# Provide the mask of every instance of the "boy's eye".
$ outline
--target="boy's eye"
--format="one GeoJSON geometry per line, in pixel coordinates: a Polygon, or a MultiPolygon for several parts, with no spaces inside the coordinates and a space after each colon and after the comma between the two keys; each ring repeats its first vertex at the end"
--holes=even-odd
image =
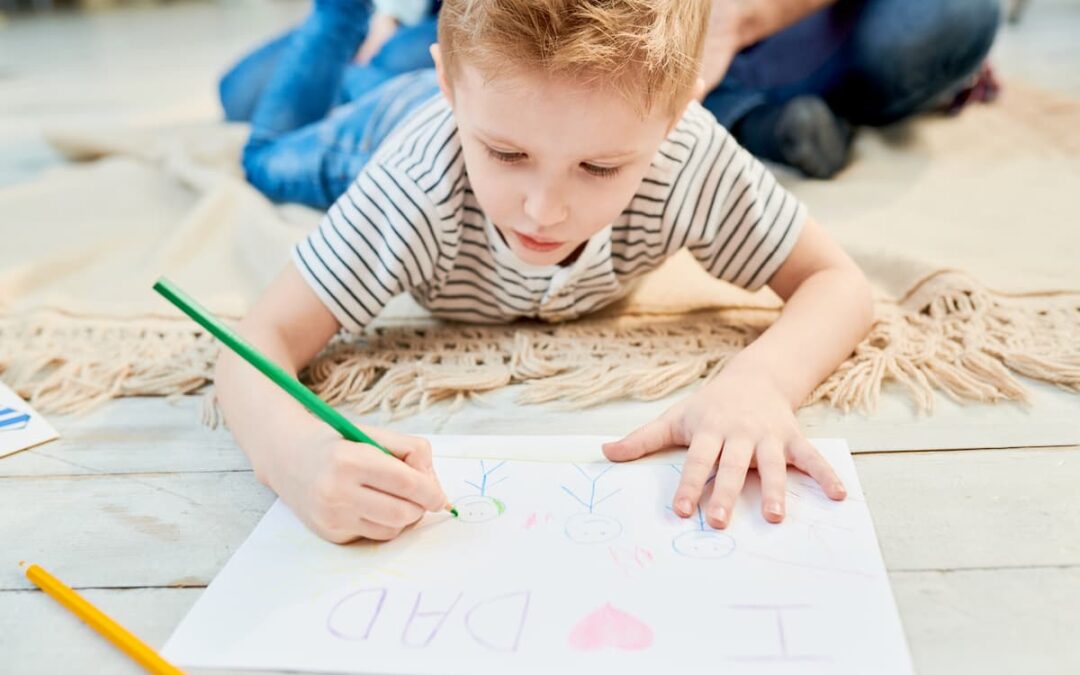
{"type": "Polygon", "coordinates": [[[487,151],[491,157],[499,161],[507,163],[515,163],[525,158],[524,153],[516,152],[508,152],[500,151],[490,147],[487,147],[487,151]]]}
{"type": "Polygon", "coordinates": [[[586,163],[582,163],[581,166],[587,172],[595,176],[602,177],[611,177],[618,173],[620,167],[607,167],[586,163]]]}

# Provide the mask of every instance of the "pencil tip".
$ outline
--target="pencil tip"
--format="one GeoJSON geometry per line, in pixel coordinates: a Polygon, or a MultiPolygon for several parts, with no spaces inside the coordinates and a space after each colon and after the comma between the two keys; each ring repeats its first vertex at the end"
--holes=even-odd
{"type": "Polygon", "coordinates": [[[459,517],[459,513],[456,507],[450,506],[448,509],[449,513],[455,518],[459,517]]]}

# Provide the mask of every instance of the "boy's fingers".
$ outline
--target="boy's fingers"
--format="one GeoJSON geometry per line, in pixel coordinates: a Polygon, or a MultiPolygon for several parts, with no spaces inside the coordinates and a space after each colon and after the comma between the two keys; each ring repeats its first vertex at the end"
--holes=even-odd
{"type": "Polygon", "coordinates": [[[402,435],[402,440],[398,447],[404,448],[403,452],[396,454],[410,466],[429,476],[439,487],[442,494],[442,500],[439,506],[430,510],[442,510],[449,504],[449,500],[442,489],[433,465],[433,456],[430,442],[426,439],[418,437],[402,435]]]}
{"type": "Polygon", "coordinates": [[[804,439],[800,439],[792,448],[792,463],[801,470],[808,474],[820,485],[827,496],[834,500],[843,500],[847,494],[846,488],[831,466],[813,445],[804,439]]]}
{"type": "Polygon", "coordinates": [[[379,452],[373,452],[366,464],[362,484],[380,491],[412,502],[430,511],[442,511],[448,501],[441,487],[431,474],[418,470],[402,461],[379,452]]]}
{"type": "Polygon", "coordinates": [[[430,444],[426,439],[412,437],[412,445],[404,446],[399,445],[400,451],[395,450],[395,454],[409,465],[418,470],[424,472],[433,472],[432,454],[430,444]]]}
{"type": "Polygon", "coordinates": [[[604,454],[610,461],[627,461],[636,459],[655,451],[675,446],[671,423],[664,417],[660,417],[635,430],[621,440],[604,444],[602,448],[604,454]]]}
{"type": "Polygon", "coordinates": [[[371,488],[360,488],[360,492],[357,497],[357,507],[359,512],[364,514],[364,519],[389,527],[400,529],[414,523],[424,515],[424,509],[413,502],[395,497],[371,488]]]}
{"type": "Polygon", "coordinates": [[[435,483],[441,496],[437,505],[421,504],[433,511],[442,511],[449,502],[439,483],[433,466],[431,445],[427,439],[400,433],[388,429],[376,428],[363,429],[370,436],[392,452],[394,456],[403,461],[409,466],[425,474],[435,483]]]}
{"type": "Polygon", "coordinates": [[[759,443],[756,454],[757,470],[761,481],[762,497],[762,514],[767,521],[774,523],[779,523],[785,515],[785,504],[787,464],[782,443],[769,439],[759,443]]]}
{"type": "Polygon", "coordinates": [[[361,517],[358,524],[357,531],[357,537],[380,541],[386,541],[396,538],[401,532],[403,528],[397,528],[378,523],[361,517]]]}
{"type": "Polygon", "coordinates": [[[365,429],[364,431],[375,440],[392,452],[397,457],[405,461],[411,466],[420,470],[426,470],[432,466],[431,458],[432,456],[430,442],[426,439],[420,437],[403,434],[386,429],[365,429]]]}
{"type": "Polygon", "coordinates": [[[729,525],[735,500],[742,489],[753,453],[753,443],[743,439],[725,439],[721,453],[712,496],[706,514],[710,524],[714,527],[722,529],[729,525]]]}
{"type": "Polygon", "coordinates": [[[704,487],[720,453],[722,439],[699,432],[693,437],[684,462],[680,482],[673,500],[674,510],[679,516],[686,517],[690,516],[700,501],[704,487]]]}

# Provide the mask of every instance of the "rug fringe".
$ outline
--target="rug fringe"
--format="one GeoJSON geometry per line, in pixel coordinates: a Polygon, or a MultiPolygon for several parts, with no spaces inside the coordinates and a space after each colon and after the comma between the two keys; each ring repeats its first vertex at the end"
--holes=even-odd
{"type": "MultiPolygon", "coordinates": [[[[523,323],[500,326],[444,325],[379,329],[359,339],[337,338],[301,375],[323,399],[361,414],[378,411],[391,419],[418,413],[447,400],[453,410],[479,395],[512,384],[526,384],[517,400],[524,405],[548,403],[575,410],[618,399],[653,400],[717,375],[732,356],[756,338],[775,319],[776,311],[743,308],[682,314],[589,319],[566,324],[523,323]]],[[[897,303],[880,303],[873,330],[846,361],[805,402],[823,401],[842,411],[874,412],[885,383],[898,383],[919,411],[932,412],[936,391],[956,401],[1028,401],[1021,376],[1052,383],[1070,391],[1080,391],[1080,293],[1002,294],[985,289],[962,273],[944,270],[923,280],[897,303]]],[[[179,395],[193,392],[211,383],[218,346],[190,321],[158,319],[134,321],[80,318],[54,313],[0,319],[0,373],[10,386],[44,412],[83,413],[114,397],[144,395],[179,395]]],[[[220,419],[211,391],[204,401],[203,420],[216,424],[220,419]]]]}
{"type": "Polygon", "coordinates": [[[0,373],[11,388],[42,411],[61,414],[84,413],[113,398],[129,396],[171,396],[195,392],[210,381],[218,348],[213,339],[191,322],[155,319],[134,321],[117,319],[81,318],[54,312],[39,312],[31,316],[0,319],[0,373]]]}

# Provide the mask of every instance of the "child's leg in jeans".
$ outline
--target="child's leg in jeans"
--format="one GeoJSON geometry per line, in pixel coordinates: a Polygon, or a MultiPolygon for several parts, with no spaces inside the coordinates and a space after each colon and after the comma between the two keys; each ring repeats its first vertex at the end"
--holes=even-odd
{"type": "Polygon", "coordinates": [[[287,47],[280,56],[274,75],[268,83],[252,115],[252,142],[264,141],[323,118],[328,113],[338,94],[343,76],[365,35],[370,17],[370,3],[366,0],[316,0],[312,13],[292,34],[287,47]]]}
{"type": "Polygon", "coordinates": [[[294,31],[290,29],[259,47],[245,56],[228,70],[219,82],[219,94],[226,121],[249,121],[256,105],[265,87],[275,72],[282,53],[287,47],[294,31]]]}
{"type": "Polygon", "coordinates": [[[289,134],[324,118],[339,94],[342,78],[366,32],[370,14],[370,3],[366,0],[316,0],[312,13],[289,37],[277,60],[275,71],[261,94],[253,112],[250,137],[243,151],[243,165],[249,181],[272,198],[321,205],[325,189],[318,171],[319,158],[333,140],[309,134],[303,139],[286,139],[289,134]]]}
{"type": "Polygon", "coordinates": [[[246,148],[244,157],[248,180],[271,199],[301,203],[325,210],[345,191],[393,128],[421,104],[439,92],[434,71],[429,69],[403,75],[382,84],[358,100],[335,109],[326,119],[283,135],[257,148],[246,148]]]}

